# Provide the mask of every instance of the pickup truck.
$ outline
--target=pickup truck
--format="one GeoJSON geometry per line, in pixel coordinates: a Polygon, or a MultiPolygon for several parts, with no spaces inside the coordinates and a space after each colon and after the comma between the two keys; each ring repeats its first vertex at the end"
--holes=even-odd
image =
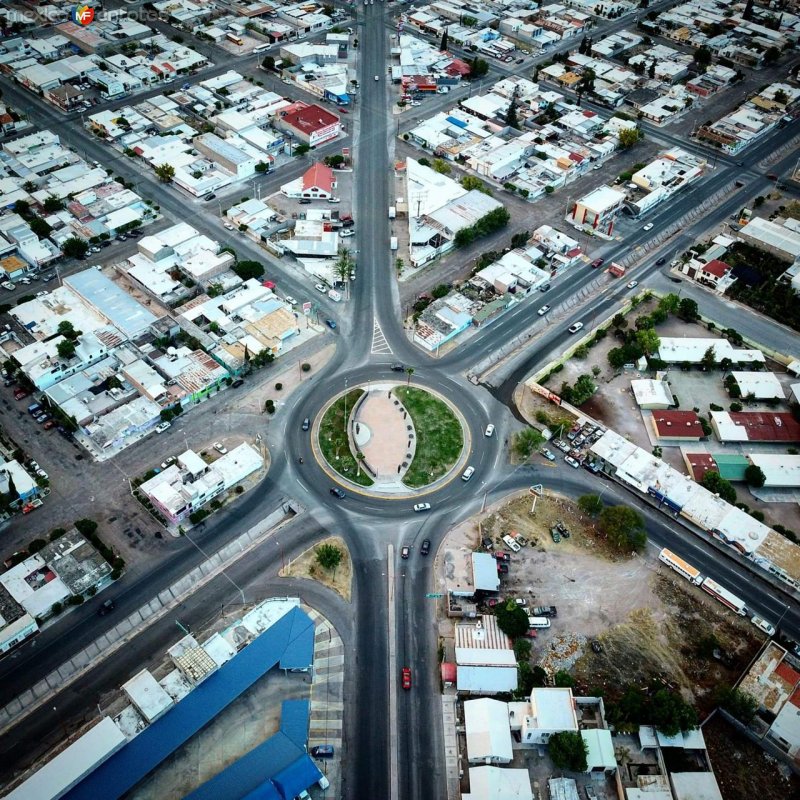
{"type": "Polygon", "coordinates": [[[554,606],[539,606],[531,609],[529,613],[534,616],[547,617],[557,617],[557,608],[554,606]]]}

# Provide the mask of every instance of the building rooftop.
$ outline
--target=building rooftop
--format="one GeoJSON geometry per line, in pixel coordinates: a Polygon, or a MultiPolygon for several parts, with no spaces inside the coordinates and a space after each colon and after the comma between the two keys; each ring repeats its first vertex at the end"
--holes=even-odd
{"type": "Polygon", "coordinates": [[[658,410],[653,412],[653,421],[658,436],[666,438],[700,438],[704,435],[699,417],[694,411],[668,410],[658,410]]]}
{"type": "Polygon", "coordinates": [[[485,765],[469,768],[469,781],[470,791],[461,795],[462,800],[499,800],[503,798],[513,798],[513,800],[533,800],[530,778],[527,768],[523,769],[503,768],[485,765]]]}
{"type": "Polygon", "coordinates": [[[541,730],[574,731],[578,730],[576,711],[571,688],[533,688],[530,695],[531,713],[533,723],[530,727],[537,728],[541,730]]]}
{"type": "Polygon", "coordinates": [[[124,684],[122,689],[147,722],[153,722],[170,708],[173,704],[173,700],[148,670],[144,669],[124,684]]]}
{"type": "Polygon", "coordinates": [[[642,379],[636,379],[631,381],[631,387],[636,401],[639,406],[650,405],[665,405],[669,406],[674,405],[674,399],[668,383],[662,380],[642,379]]]}
{"type": "Polygon", "coordinates": [[[721,441],[782,442],[800,442],[800,425],[789,412],[720,412],[710,411],[711,422],[721,441]]]}
{"type": "Polygon", "coordinates": [[[508,762],[512,761],[512,743],[507,703],[487,698],[467,700],[463,704],[468,760],[472,762],[489,758],[508,762]]]}
{"type": "Polygon", "coordinates": [[[757,399],[769,399],[774,398],[785,399],[785,394],[782,385],[775,374],[771,372],[735,372],[731,373],[741,391],[741,396],[745,398],[751,395],[757,399]]]}
{"type": "Polygon", "coordinates": [[[759,467],[765,475],[765,487],[771,487],[791,488],[800,487],[800,455],[750,453],[747,458],[749,462],[759,467]]]}

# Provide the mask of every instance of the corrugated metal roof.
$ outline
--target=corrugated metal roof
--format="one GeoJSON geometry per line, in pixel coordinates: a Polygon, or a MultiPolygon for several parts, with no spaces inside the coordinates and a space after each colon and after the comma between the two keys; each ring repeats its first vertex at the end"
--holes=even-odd
{"type": "Polygon", "coordinates": [[[232,659],[204,681],[171,710],[137,736],[66,795],[67,800],[116,800],[132,788],[274,666],[279,663],[284,669],[284,659],[291,664],[299,663],[303,653],[309,654],[305,667],[310,665],[313,652],[314,623],[303,611],[295,607],[273,624],[232,659]]]}

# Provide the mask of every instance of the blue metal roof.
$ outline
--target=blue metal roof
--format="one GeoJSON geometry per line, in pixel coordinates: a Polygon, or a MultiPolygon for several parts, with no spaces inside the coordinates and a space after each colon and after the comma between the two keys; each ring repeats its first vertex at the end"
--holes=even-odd
{"type": "Polygon", "coordinates": [[[293,616],[291,622],[292,627],[287,636],[288,640],[281,654],[279,665],[280,669],[292,670],[296,669],[307,670],[313,663],[314,637],[313,623],[311,626],[310,635],[301,635],[307,629],[306,625],[312,621],[303,613],[302,616],[293,616]]]}
{"type": "MultiPolygon", "coordinates": [[[[274,666],[282,661],[288,650],[293,659],[301,652],[313,652],[314,626],[312,621],[299,607],[295,607],[192,691],[168,712],[132,740],[65,795],[66,800],[116,800],[132,788],[274,666]],[[305,642],[310,640],[310,651],[305,642]]],[[[311,664],[310,658],[305,667],[311,664]]]]}
{"type": "Polygon", "coordinates": [[[291,800],[318,781],[322,776],[321,772],[308,755],[304,755],[285,768],[273,778],[273,782],[285,800],[291,800]]]}
{"type": "Polygon", "coordinates": [[[274,785],[269,780],[245,796],[242,800],[283,800],[274,785]]]}
{"type": "Polygon", "coordinates": [[[298,699],[296,700],[287,700],[282,702],[280,731],[286,735],[290,741],[304,749],[308,739],[310,712],[310,702],[306,699],[298,699]]]}

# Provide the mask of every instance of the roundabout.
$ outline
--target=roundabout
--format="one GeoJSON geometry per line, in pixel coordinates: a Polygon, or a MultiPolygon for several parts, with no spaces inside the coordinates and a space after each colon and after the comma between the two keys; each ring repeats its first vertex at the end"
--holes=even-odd
{"type": "Polygon", "coordinates": [[[430,387],[404,384],[390,379],[357,383],[334,396],[320,409],[311,430],[311,447],[317,464],[333,480],[358,494],[389,499],[406,498],[435,491],[449,482],[466,463],[471,443],[470,427],[461,411],[440,392],[430,387]]]}

